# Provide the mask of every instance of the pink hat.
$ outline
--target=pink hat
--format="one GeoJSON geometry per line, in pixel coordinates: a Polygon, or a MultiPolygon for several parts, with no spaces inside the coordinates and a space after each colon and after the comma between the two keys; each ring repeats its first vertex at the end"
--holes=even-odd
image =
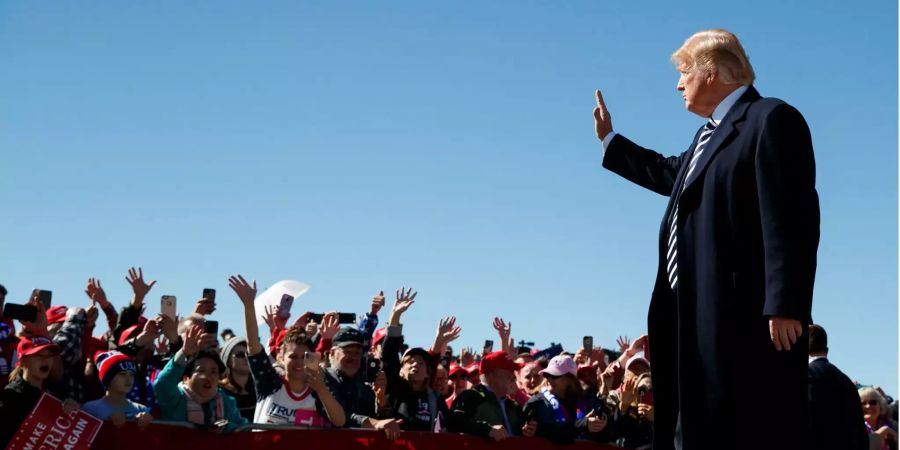
{"type": "Polygon", "coordinates": [[[558,377],[566,374],[570,374],[577,377],[577,365],[571,356],[559,355],[552,358],[548,363],[548,367],[539,373],[558,377]]]}

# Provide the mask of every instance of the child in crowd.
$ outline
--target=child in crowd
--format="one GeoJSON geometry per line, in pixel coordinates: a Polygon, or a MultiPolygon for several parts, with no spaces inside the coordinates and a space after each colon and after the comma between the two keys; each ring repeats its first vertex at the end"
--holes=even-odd
{"type": "Polygon", "coordinates": [[[129,420],[137,422],[138,427],[142,428],[148,425],[153,419],[149,409],[145,406],[131,401],[126,397],[132,388],[135,381],[136,366],[134,361],[124,354],[116,351],[98,353],[95,359],[98,375],[106,391],[105,397],[84,404],[82,410],[102,420],[111,420],[115,426],[120,426],[129,420]]]}
{"type": "MultiPolygon", "coordinates": [[[[55,359],[62,351],[61,347],[54,343],[48,338],[44,336],[21,336],[17,347],[18,363],[10,375],[9,383],[0,394],[0,448],[5,448],[22,423],[34,408],[43,394],[46,388],[45,384],[49,376],[55,359]]],[[[66,400],[63,405],[66,413],[78,410],[78,403],[72,400],[66,400]]]]}

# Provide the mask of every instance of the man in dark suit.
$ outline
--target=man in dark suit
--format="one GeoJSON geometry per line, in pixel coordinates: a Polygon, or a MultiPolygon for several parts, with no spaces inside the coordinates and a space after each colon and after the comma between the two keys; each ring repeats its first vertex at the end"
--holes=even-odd
{"type": "Polygon", "coordinates": [[[672,58],[681,74],[677,87],[683,94],[687,109],[706,120],[686,151],[670,158],[641,147],[613,130],[611,119],[599,89],[596,93],[595,128],[604,148],[603,167],[641,186],[670,198],[660,229],[657,275],[648,313],[649,344],[653,354],[654,403],[655,413],[654,449],[800,449],[808,447],[807,336],[803,331],[811,321],[811,307],[819,233],[819,209],[815,181],[815,164],[809,128],[799,112],[781,100],[761,97],[753,86],[754,72],[736,36],[724,30],[707,30],[691,36],[672,58]]]}
{"type": "Polygon", "coordinates": [[[810,425],[813,448],[825,450],[865,450],[869,448],[869,440],[859,396],[856,386],[846,375],[828,361],[827,335],[823,327],[814,324],[809,326],[809,366],[808,371],[809,383],[810,425]]]}

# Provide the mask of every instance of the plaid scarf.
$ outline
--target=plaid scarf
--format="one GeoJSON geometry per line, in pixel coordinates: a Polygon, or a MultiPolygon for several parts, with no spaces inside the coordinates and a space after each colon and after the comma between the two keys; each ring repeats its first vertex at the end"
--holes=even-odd
{"type": "Polygon", "coordinates": [[[211,425],[220,420],[225,419],[223,399],[221,394],[218,390],[214,399],[215,403],[215,407],[211,416],[207,418],[204,409],[204,405],[199,402],[196,394],[192,391],[187,383],[182,382],[181,385],[186,395],[186,418],[188,422],[198,425],[211,425]]]}

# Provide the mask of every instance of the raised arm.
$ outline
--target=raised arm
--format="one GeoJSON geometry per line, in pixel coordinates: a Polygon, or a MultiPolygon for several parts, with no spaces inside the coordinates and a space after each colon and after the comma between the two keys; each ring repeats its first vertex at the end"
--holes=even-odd
{"type": "Polygon", "coordinates": [[[684,152],[678,156],[666,157],[655,151],[641,147],[619,134],[613,134],[611,117],[604,102],[601,91],[597,90],[595,94],[597,105],[594,110],[595,128],[597,136],[604,144],[603,166],[617,174],[641,186],[665,196],[670,196],[674,188],[677,175],[680,168],[687,158],[688,152],[684,152]]]}

